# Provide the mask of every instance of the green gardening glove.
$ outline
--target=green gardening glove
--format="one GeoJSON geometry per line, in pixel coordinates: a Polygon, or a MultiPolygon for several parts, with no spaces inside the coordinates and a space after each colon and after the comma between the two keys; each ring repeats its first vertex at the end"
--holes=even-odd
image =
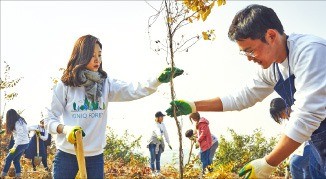
{"type": "Polygon", "coordinates": [[[12,147],[9,151],[10,154],[14,154],[16,150],[17,149],[13,147],[13,149],[12,147]]]}
{"type": "Polygon", "coordinates": [[[196,112],[196,107],[194,102],[191,102],[183,100],[175,100],[170,103],[171,105],[171,107],[166,110],[167,115],[171,117],[173,117],[174,113],[173,108],[174,110],[174,105],[176,108],[176,115],[178,116],[183,115],[187,115],[191,113],[196,112]]]}
{"type": "Polygon", "coordinates": [[[193,136],[189,138],[191,140],[195,142],[197,141],[197,140],[196,136],[193,136]]]}
{"type": "Polygon", "coordinates": [[[36,135],[39,137],[40,137],[40,131],[39,130],[35,130],[36,135]]]}
{"type": "Polygon", "coordinates": [[[257,159],[252,161],[244,166],[239,172],[239,176],[242,177],[243,175],[246,179],[250,178],[268,178],[269,176],[273,171],[276,167],[274,167],[270,165],[267,163],[265,158],[260,158],[262,159],[257,159]]]}
{"type": "Polygon", "coordinates": [[[64,134],[66,134],[66,138],[69,143],[74,144],[76,143],[76,137],[75,132],[79,130],[83,131],[82,132],[82,135],[84,138],[85,134],[81,127],[79,126],[64,126],[63,131],[64,134]]]}
{"type": "Polygon", "coordinates": [[[158,136],[157,138],[159,142],[163,142],[163,140],[162,136],[158,136]]]}
{"type": "MultiPolygon", "coordinates": [[[[170,82],[171,78],[171,74],[172,72],[171,67],[166,68],[163,72],[162,72],[158,78],[159,82],[164,83],[170,82]]],[[[173,78],[174,78],[182,74],[183,74],[184,70],[174,67],[174,69],[173,67],[174,71],[173,78]]]]}
{"type": "Polygon", "coordinates": [[[197,141],[195,144],[195,148],[198,149],[199,147],[199,143],[197,141]]]}
{"type": "Polygon", "coordinates": [[[5,132],[5,130],[4,129],[0,129],[0,135],[4,134],[5,132]]]}

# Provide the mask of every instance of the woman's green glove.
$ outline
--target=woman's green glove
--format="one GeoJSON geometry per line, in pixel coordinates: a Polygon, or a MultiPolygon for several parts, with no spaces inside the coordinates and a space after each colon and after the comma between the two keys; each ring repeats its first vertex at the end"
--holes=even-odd
{"type": "Polygon", "coordinates": [[[246,179],[251,178],[268,178],[269,176],[273,171],[276,167],[274,167],[270,165],[266,162],[265,158],[260,158],[262,159],[257,159],[252,161],[244,166],[239,172],[239,175],[240,177],[245,176],[246,179]]]}
{"type": "Polygon", "coordinates": [[[178,116],[183,115],[187,115],[191,113],[196,112],[196,107],[194,102],[191,102],[183,100],[175,100],[170,103],[171,105],[171,107],[166,110],[167,115],[171,117],[173,117],[174,113],[173,108],[174,110],[174,105],[176,108],[176,115],[178,116]]]}
{"type": "MultiPolygon", "coordinates": [[[[158,78],[159,82],[164,83],[170,82],[171,78],[171,74],[172,72],[171,67],[166,68],[163,72],[162,72],[158,78]]],[[[173,78],[174,78],[182,74],[183,74],[184,70],[174,67],[174,69],[173,67],[174,71],[173,78]]]]}
{"type": "Polygon", "coordinates": [[[82,130],[82,135],[84,138],[85,134],[81,127],[79,126],[64,126],[63,131],[64,134],[66,134],[66,138],[69,143],[74,144],[76,143],[76,137],[75,132],[80,130],[81,132],[82,130]]]}

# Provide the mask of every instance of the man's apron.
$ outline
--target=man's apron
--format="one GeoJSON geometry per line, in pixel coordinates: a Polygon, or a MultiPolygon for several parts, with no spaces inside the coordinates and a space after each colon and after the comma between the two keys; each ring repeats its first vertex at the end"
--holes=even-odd
{"type": "MultiPolygon", "coordinates": [[[[314,131],[311,137],[311,140],[309,140],[309,145],[311,143],[313,156],[314,156],[318,163],[324,171],[322,172],[326,177],[326,166],[325,162],[326,158],[326,120],[323,120],[320,125],[319,128],[314,131]]],[[[275,69],[277,70],[279,77],[279,79],[277,83],[274,88],[275,91],[281,96],[283,100],[285,100],[287,107],[291,107],[294,103],[295,99],[294,98],[294,94],[296,91],[294,84],[294,81],[295,77],[293,73],[291,76],[290,69],[289,59],[288,57],[289,78],[288,78],[284,80],[284,79],[279,69],[278,64],[274,63],[274,77],[275,75],[275,69]]]]}

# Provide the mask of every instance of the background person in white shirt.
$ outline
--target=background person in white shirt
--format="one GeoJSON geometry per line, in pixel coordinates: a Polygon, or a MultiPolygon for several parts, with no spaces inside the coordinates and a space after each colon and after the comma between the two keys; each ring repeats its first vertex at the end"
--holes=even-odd
{"type": "Polygon", "coordinates": [[[50,171],[49,170],[47,163],[47,146],[45,141],[49,140],[49,137],[51,137],[45,129],[44,126],[44,119],[41,119],[39,125],[36,125],[28,126],[28,130],[30,131],[34,131],[34,134],[33,134],[31,139],[30,140],[29,145],[25,152],[25,158],[31,159],[32,166],[34,171],[36,171],[36,166],[34,160],[37,155],[37,154],[39,151],[39,156],[43,157],[42,158],[42,164],[46,171],[50,171]],[[38,152],[37,149],[37,140],[39,143],[39,150],[38,152]],[[38,141],[36,138],[37,136],[39,139],[38,141]]]}
{"type": "Polygon", "coordinates": [[[14,143],[12,148],[9,149],[9,152],[5,160],[5,164],[1,173],[0,177],[5,177],[7,174],[9,170],[11,163],[13,162],[15,169],[15,176],[20,178],[21,174],[21,168],[20,161],[21,157],[28,146],[29,141],[28,134],[27,124],[24,118],[23,118],[13,109],[11,109],[7,111],[6,116],[6,133],[12,135],[14,139],[14,143]]]}
{"type": "Polygon", "coordinates": [[[160,111],[158,111],[155,115],[155,121],[154,128],[151,132],[151,136],[149,140],[148,139],[148,143],[147,147],[149,148],[150,156],[150,164],[151,170],[153,175],[160,175],[160,161],[161,155],[164,151],[165,147],[165,142],[164,144],[163,136],[169,147],[172,151],[172,148],[170,144],[169,136],[164,123],[163,122],[163,118],[165,115],[160,111]]]}

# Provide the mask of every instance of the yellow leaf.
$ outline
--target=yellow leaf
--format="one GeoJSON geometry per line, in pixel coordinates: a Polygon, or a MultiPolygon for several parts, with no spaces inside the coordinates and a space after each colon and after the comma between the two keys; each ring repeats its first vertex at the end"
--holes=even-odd
{"type": "Polygon", "coordinates": [[[200,14],[198,13],[196,18],[197,18],[198,21],[200,17],[200,14]]]}
{"type": "Polygon", "coordinates": [[[184,5],[185,5],[189,10],[191,6],[189,0],[183,0],[184,5]]]}
{"type": "Polygon", "coordinates": [[[193,23],[193,21],[189,16],[188,21],[191,23],[193,23]]]}
{"type": "Polygon", "coordinates": [[[167,19],[168,23],[172,23],[173,21],[174,20],[170,17],[167,19]]]}
{"type": "Polygon", "coordinates": [[[192,12],[193,11],[197,11],[198,9],[198,7],[194,5],[191,7],[192,12]]]}
{"type": "Polygon", "coordinates": [[[213,1],[210,5],[210,9],[212,9],[214,7],[215,1],[213,1]]]}
{"type": "Polygon", "coordinates": [[[218,3],[217,1],[218,6],[225,5],[226,4],[226,0],[218,0],[218,3]]]}
{"type": "Polygon", "coordinates": [[[209,40],[209,34],[208,36],[207,32],[202,32],[203,38],[205,40],[209,40]]]}
{"type": "Polygon", "coordinates": [[[210,13],[211,11],[211,10],[209,7],[202,15],[202,20],[205,21],[210,13]]]}

